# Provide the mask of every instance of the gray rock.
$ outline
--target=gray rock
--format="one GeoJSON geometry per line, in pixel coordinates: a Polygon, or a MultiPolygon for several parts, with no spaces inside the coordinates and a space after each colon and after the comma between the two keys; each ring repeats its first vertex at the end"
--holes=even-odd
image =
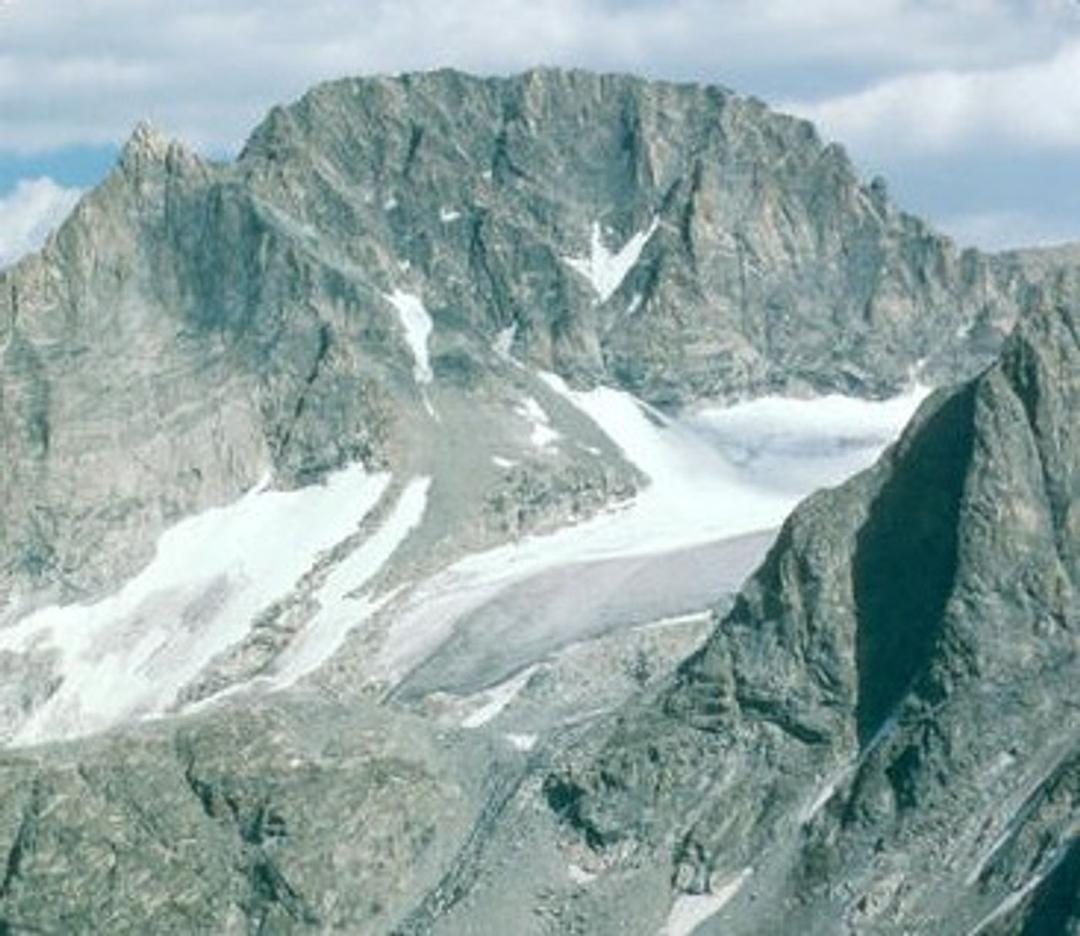
{"type": "Polygon", "coordinates": [[[0,931],[86,933],[261,933],[294,931],[387,932],[410,905],[410,896],[436,884],[439,871],[468,828],[475,794],[455,778],[463,773],[438,747],[424,723],[375,709],[343,708],[292,699],[289,706],[246,706],[222,717],[159,726],[75,745],[0,755],[0,848],[5,856],[0,884],[0,931]]]}

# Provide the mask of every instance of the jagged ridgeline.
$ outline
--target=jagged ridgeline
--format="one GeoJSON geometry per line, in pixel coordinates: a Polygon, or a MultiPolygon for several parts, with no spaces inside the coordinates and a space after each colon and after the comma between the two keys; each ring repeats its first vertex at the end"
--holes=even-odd
{"type": "MultiPolygon", "coordinates": [[[[435,392],[461,396],[507,382],[508,369],[493,343],[526,365],[556,372],[579,386],[602,380],[669,409],[699,399],[807,389],[878,397],[896,391],[917,371],[928,383],[957,378],[989,359],[1016,315],[1026,290],[1020,265],[957,249],[919,220],[893,209],[880,182],[864,187],[839,146],[823,144],[812,126],[723,89],[541,69],[510,79],[480,79],[453,72],[333,82],[270,114],[232,164],[211,163],[141,127],[107,180],[87,196],[44,250],[0,276],[0,433],[5,469],[0,479],[0,594],[47,589],[64,598],[93,596],[142,562],[162,527],[196,510],[231,500],[270,470],[281,484],[304,484],[348,462],[401,465],[422,448],[424,412],[407,339],[390,298],[419,296],[433,322],[429,343],[435,392]]],[[[625,484],[600,483],[594,471],[587,479],[600,503],[625,484]]]]}

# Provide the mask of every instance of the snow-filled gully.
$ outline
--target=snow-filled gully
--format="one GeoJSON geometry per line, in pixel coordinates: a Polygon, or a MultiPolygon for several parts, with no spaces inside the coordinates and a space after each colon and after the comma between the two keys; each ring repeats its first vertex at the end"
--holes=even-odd
{"type": "Polygon", "coordinates": [[[629,273],[637,263],[644,248],[659,226],[659,218],[654,218],[648,228],[633,235],[618,251],[612,252],[604,244],[601,225],[597,222],[593,225],[590,244],[590,256],[586,258],[565,258],[566,263],[588,281],[601,304],[607,302],[618,289],[629,273]]]}

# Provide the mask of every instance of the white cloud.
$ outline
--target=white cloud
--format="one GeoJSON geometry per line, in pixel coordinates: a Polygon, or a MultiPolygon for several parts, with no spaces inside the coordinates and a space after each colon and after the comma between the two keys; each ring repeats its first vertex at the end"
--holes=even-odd
{"type": "Polygon", "coordinates": [[[41,247],[49,233],[63,221],[73,208],[81,194],[80,190],[61,187],[48,177],[31,180],[21,180],[7,196],[0,199],[0,269],[10,265],[26,254],[41,247]]]}
{"type": "Polygon", "coordinates": [[[832,136],[873,159],[903,154],[934,154],[965,147],[999,144],[1029,148],[1080,148],[1080,41],[1072,41],[1049,59],[1007,67],[966,71],[930,71],[887,80],[859,92],[811,104],[788,105],[818,123],[832,136]]]}
{"type": "Polygon", "coordinates": [[[1077,29],[1075,8],[1066,0],[550,0],[314,0],[301,4],[284,0],[190,0],[178,5],[144,0],[14,0],[0,9],[0,148],[28,151],[81,143],[116,142],[143,116],[198,146],[235,148],[270,105],[298,94],[316,81],[342,75],[454,66],[485,72],[513,71],[543,62],[741,83],[753,75],[782,75],[792,98],[801,98],[828,73],[848,87],[916,70],[983,68],[1051,57],[1077,29]]]}
{"type": "Polygon", "coordinates": [[[1051,246],[1073,242],[1077,240],[1077,226],[1049,219],[1039,214],[1030,212],[1001,210],[975,212],[942,218],[938,226],[963,246],[973,246],[992,251],[1029,247],[1051,246]]]}
{"type": "Polygon", "coordinates": [[[0,150],[33,160],[36,153],[76,144],[117,144],[143,118],[201,150],[236,151],[271,105],[294,98],[319,81],[337,77],[453,66],[481,73],[508,73],[539,64],[570,65],[728,84],[821,122],[827,134],[843,141],[866,169],[884,172],[908,198],[963,239],[994,246],[1021,230],[1027,239],[1055,240],[1068,205],[1058,195],[1073,151],[1080,146],[1080,3],[1075,0],[531,0],[220,0],[187,0],[181,5],[134,0],[0,0],[0,150]],[[1035,158],[1056,180],[1025,187],[1023,199],[1015,198],[1022,169],[1010,166],[1011,154],[1035,158]],[[942,185],[957,172],[1002,183],[942,185]]]}

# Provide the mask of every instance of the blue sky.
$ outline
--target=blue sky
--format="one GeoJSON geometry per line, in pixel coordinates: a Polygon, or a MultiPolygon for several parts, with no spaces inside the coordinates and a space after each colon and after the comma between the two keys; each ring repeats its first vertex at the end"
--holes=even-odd
{"type": "Polygon", "coordinates": [[[33,152],[21,152],[0,148],[0,194],[9,192],[22,179],[46,176],[63,185],[83,188],[94,184],[104,176],[115,161],[118,154],[118,146],[114,144],[98,145],[76,145],[33,152]]]}
{"type": "Polygon", "coordinates": [[[570,65],[720,83],[817,120],[826,136],[843,142],[865,174],[883,173],[900,206],[925,215],[960,241],[993,248],[1080,239],[1080,5],[1074,0],[304,0],[185,0],[0,0],[0,265],[28,247],[70,206],[72,194],[102,178],[134,123],[144,118],[212,156],[233,153],[271,104],[293,98],[317,81],[349,74],[384,73],[451,65],[485,73],[506,73],[538,64],[570,65]]]}

